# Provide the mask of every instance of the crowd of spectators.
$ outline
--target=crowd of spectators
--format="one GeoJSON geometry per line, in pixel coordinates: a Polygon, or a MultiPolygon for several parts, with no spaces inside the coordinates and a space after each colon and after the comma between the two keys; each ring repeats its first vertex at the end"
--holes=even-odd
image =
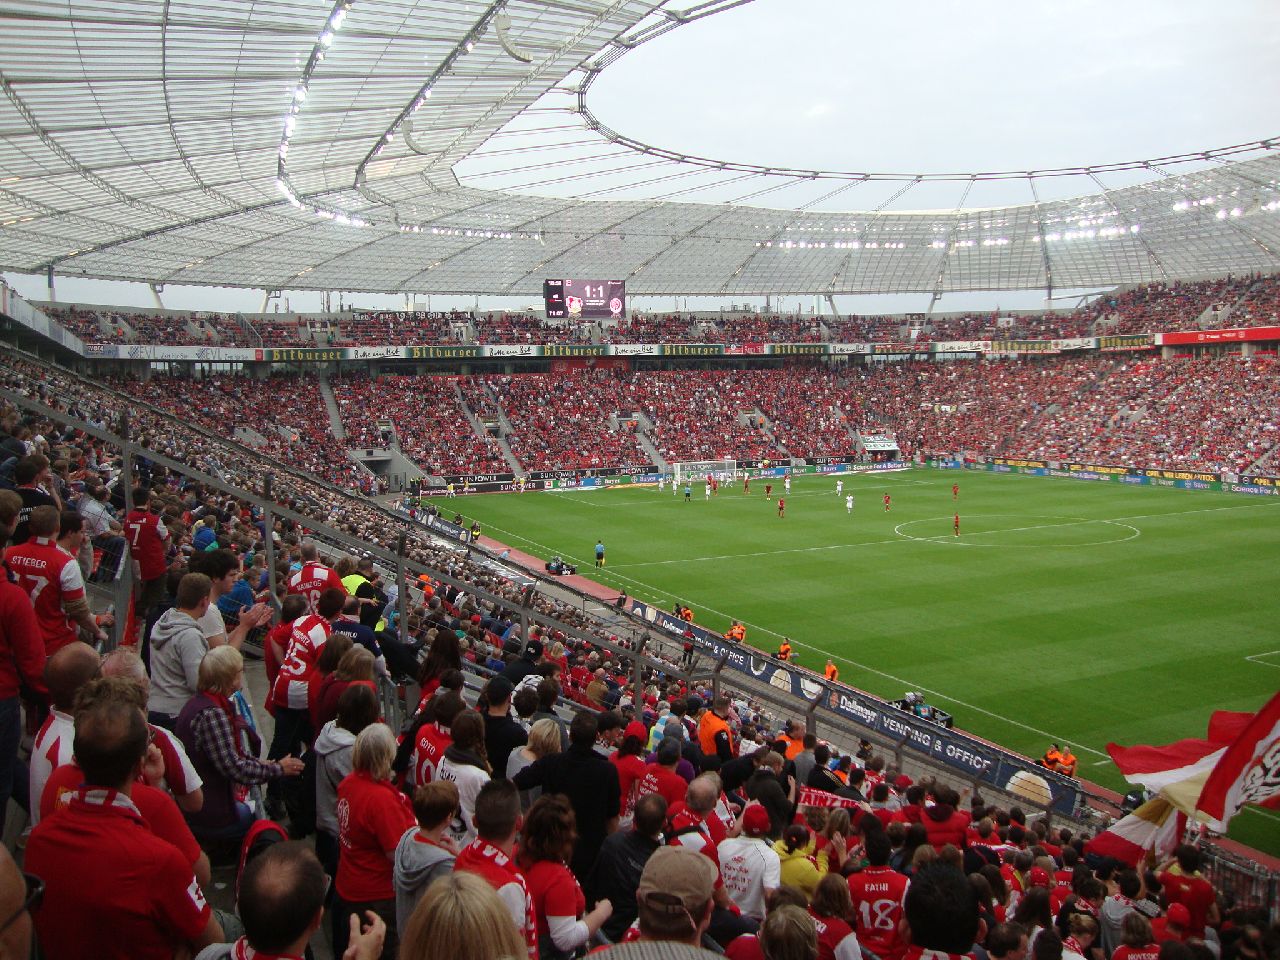
{"type": "Polygon", "coordinates": [[[642,411],[653,424],[651,437],[660,455],[668,462],[742,458],[756,460],[777,458],[780,452],[755,415],[757,398],[733,370],[692,371],[637,371],[627,379],[622,397],[631,408],[642,411]]]}
{"type": "Polygon", "coordinates": [[[625,389],[625,378],[619,371],[586,369],[557,374],[487,375],[482,377],[510,422],[513,431],[505,438],[524,469],[585,469],[629,464],[642,465],[652,462],[639,443],[634,421],[620,422],[611,418],[633,407],[625,389]]]}
{"type": "Polygon", "coordinates": [[[1027,456],[1129,466],[1153,465],[1194,471],[1244,473],[1280,442],[1280,428],[1274,412],[1280,408],[1280,383],[1275,356],[1235,357],[1178,358],[1168,361],[1128,360],[1038,424],[1022,438],[1011,440],[1027,456]]]}
{"type": "Polygon", "coordinates": [[[494,437],[478,435],[461,407],[455,378],[423,375],[335,378],[331,383],[348,440],[352,446],[385,447],[389,445],[379,423],[392,422],[402,452],[426,472],[432,475],[505,472],[510,470],[494,437]]]}
{"type": "Polygon", "coordinates": [[[40,308],[88,342],[122,342],[171,345],[272,346],[364,346],[437,344],[463,341],[488,344],[614,343],[618,344],[707,342],[732,344],[814,342],[927,344],[932,341],[994,339],[1048,339],[1190,330],[1200,328],[1265,326],[1280,322],[1280,277],[1251,275],[1199,281],[1145,284],[1122,292],[1104,294],[1073,311],[1035,312],[997,311],[962,315],[850,316],[841,319],[769,314],[733,314],[708,317],[682,313],[656,314],[634,313],[612,324],[553,322],[528,312],[430,313],[419,311],[357,311],[329,314],[268,316],[248,318],[215,313],[127,310],[48,304],[40,308]]]}

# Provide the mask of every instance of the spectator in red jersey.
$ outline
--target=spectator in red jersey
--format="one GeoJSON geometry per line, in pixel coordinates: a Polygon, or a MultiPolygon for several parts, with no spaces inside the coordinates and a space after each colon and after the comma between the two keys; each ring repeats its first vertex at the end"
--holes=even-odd
{"type": "Polygon", "coordinates": [[[379,706],[376,696],[367,686],[356,686],[345,691],[338,701],[337,716],[322,729],[313,746],[315,757],[315,788],[316,852],[329,875],[333,876],[338,868],[339,852],[338,848],[337,791],[340,784],[352,771],[351,753],[357,736],[364,729],[378,720],[379,706]]]}
{"type": "Polygon", "coordinates": [[[124,526],[138,581],[136,592],[136,617],[144,621],[149,611],[163,600],[167,561],[166,556],[171,534],[159,515],[160,504],[146,487],[138,487],[133,490],[134,509],[126,516],[124,526]]]}
{"type": "MultiPolygon", "coordinates": [[[[170,793],[181,810],[192,812],[199,810],[203,804],[202,781],[190,760],[181,742],[172,731],[164,727],[149,724],[149,734],[164,760],[164,775],[162,780],[156,785],[170,793]]],[[[150,683],[144,665],[136,652],[130,647],[119,647],[102,659],[101,672],[104,677],[118,677],[128,680],[138,688],[145,703],[150,683]]]]}
{"type": "Polygon", "coordinates": [[[333,955],[338,958],[346,951],[351,915],[364,916],[366,911],[373,911],[388,925],[384,954],[395,958],[398,945],[393,867],[394,854],[401,837],[417,823],[410,802],[391,782],[391,766],[395,753],[395,736],[385,724],[375,723],[360,731],[352,750],[352,772],[338,786],[339,863],[335,883],[333,955]]]}
{"type": "Polygon", "coordinates": [[[574,812],[567,799],[559,794],[542,796],[535,801],[525,818],[521,833],[519,860],[533,904],[537,925],[541,959],[546,960],[567,960],[596,933],[612,913],[612,905],[608,899],[600,900],[590,912],[586,912],[586,901],[580,885],[568,866],[576,837],[574,812]]]}
{"type": "Polygon", "coordinates": [[[639,785],[648,771],[642,758],[649,738],[648,730],[640,720],[632,720],[625,729],[622,742],[609,758],[618,770],[621,799],[619,827],[625,829],[630,827],[636,800],[639,796],[639,785]]]}
{"type": "Polygon", "coordinates": [[[286,590],[288,594],[300,595],[307,601],[309,614],[317,613],[320,598],[324,592],[331,589],[341,591],[345,601],[346,591],[341,579],[337,572],[320,561],[318,547],[313,541],[307,540],[300,545],[302,566],[288,578],[286,590]]]}
{"type": "Polygon", "coordinates": [[[904,899],[908,884],[906,876],[888,867],[892,844],[883,831],[871,831],[865,837],[863,849],[869,865],[848,878],[855,929],[860,943],[882,960],[900,960],[906,947],[900,933],[904,899]]]}
{"type": "Polygon", "coordinates": [[[476,836],[460,853],[455,861],[454,871],[477,874],[497,893],[524,942],[529,960],[539,960],[539,948],[536,917],[527,881],[515,858],[516,838],[522,823],[518,793],[510,780],[491,780],[482,787],[475,799],[475,822],[476,836]]]}
{"type": "Polygon", "coordinates": [[[176,953],[194,953],[222,939],[222,932],[188,863],[176,847],[152,834],[130,797],[148,747],[147,729],[141,710],[123,701],[103,698],[78,714],[74,749],[84,783],[65,809],[52,814],[34,829],[26,849],[25,867],[45,882],[44,900],[35,917],[42,948],[48,957],[170,960],[176,953]]]}
{"type": "MultiPolygon", "coordinates": [[[[270,630],[263,644],[264,662],[268,689],[273,688],[287,651],[288,643],[295,622],[307,613],[307,600],[299,594],[285,596],[281,603],[280,622],[270,630]]],[[[270,712],[274,706],[268,698],[267,707],[270,712]]]]}
{"type": "Polygon", "coordinates": [[[1183,844],[1176,848],[1174,859],[1161,866],[1157,871],[1157,877],[1162,885],[1165,898],[1171,904],[1179,903],[1187,907],[1191,918],[1188,927],[1191,937],[1204,938],[1206,925],[1218,926],[1220,916],[1213,887],[1200,873],[1200,852],[1191,844],[1183,844]]]}
{"type": "Polygon", "coordinates": [[[639,783],[637,789],[637,797],[654,792],[661,794],[667,802],[669,808],[683,802],[688,784],[676,771],[682,755],[680,741],[674,738],[666,738],[659,745],[653,762],[648,764],[646,773],[639,783]]]}
{"type": "MultiPolygon", "coordinates": [[[[267,756],[270,761],[295,754],[314,739],[310,715],[310,707],[316,685],[319,657],[332,632],[332,623],[340,614],[346,599],[346,592],[339,588],[326,587],[318,593],[312,613],[295,621],[287,651],[271,693],[275,723],[273,738],[267,756]]],[[[282,799],[281,787],[275,782],[268,787],[268,804],[274,813],[279,813],[282,799]]]]}
{"type": "MultiPolygon", "coordinates": [[[[28,526],[30,537],[25,543],[9,548],[5,553],[5,564],[31,598],[41,630],[46,651],[50,656],[63,646],[79,641],[81,632],[95,644],[106,642],[107,634],[99,628],[89,605],[80,568],[74,556],[56,543],[61,527],[61,518],[56,508],[43,505],[32,510],[28,526]]],[[[79,523],[79,516],[71,512],[67,519],[79,523]]]]}
{"type": "Polygon", "coordinates": [[[949,843],[962,850],[966,847],[966,832],[970,822],[969,814],[959,809],[960,796],[953,788],[942,786],[935,789],[935,804],[925,808],[921,821],[926,829],[929,841],[938,852],[949,843]]]}
{"type": "Polygon", "coordinates": [[[1158,960],[1160,953],[1160,945],[1155,939],[1150,921],[1143,915],[1135,911],[1125,916],[1122,926],[1120,946],[1116,947],[1111,956],[1112,960],[1158,960]]]}
{"type": "Polygon", "coordinates": [[[1151,919],[1153,937],[1158,944],[1169,940],[1184,941],[1189,938],[1190,912],[1184,904],[1176,903],[1170,905],[1165,916],[1151,919]]]}

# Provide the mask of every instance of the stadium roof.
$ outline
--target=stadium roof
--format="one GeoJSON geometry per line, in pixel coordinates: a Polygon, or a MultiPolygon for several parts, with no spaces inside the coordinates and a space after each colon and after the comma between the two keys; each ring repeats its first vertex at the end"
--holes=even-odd
{"type": "Polygon", "coordinates": [[[1280,267],[1280,139],[1128,163],[1058,170],[929,174],[781,169],[682,154],[631,138],[597,121],[587,101],[591,82],[631,48],[747,0],[505,0],[280,0],[267,4],[238,0],[71,0],[19,0],[0,13],[0,268],[169,284],[215,284],[258,288],[532,295],[545,277],[625,278],[633,294],[840,294],[1095,287],[1280,267]],[[941,177],[955,182],[962,201],[949,211],[909,211],[895,206],[913,185],[941,177]],[[1025,181],[1028,203],[974,211],[963,204],[970,186],[995,178],[1025,181]],[[876,209],[840,213],[823,209],[851,188],[872,179],[902,184],[876,209]],[[1081,197],[1039,200],[1042,186],[1064,176],[1086,183],[1081,197]],[[497,167],[509,175],[500,190],[491,187],[497,167]],[[1111,188],[1116,173],[1141,182],[1111,188]]]}

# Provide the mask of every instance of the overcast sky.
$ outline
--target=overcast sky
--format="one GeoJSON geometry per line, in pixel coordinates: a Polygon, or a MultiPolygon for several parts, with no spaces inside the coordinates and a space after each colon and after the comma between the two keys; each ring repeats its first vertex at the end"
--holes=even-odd
{"type": "MultiPolygon", "coordinates": [[[[636,140],[695,155],[769,165],[855,171],[937,172],[1039,169],[1146,159],[1275,136],[1275,98],[1280,89],[1280,7],[1275,0],[1071,0],[978,0],[875,4],[844,0],[759,0],[676,30],[629,53],[605,71],[592,88],[588,104],[601,121],[636,140]]],[[[155,306],[147,286],[58,278],[59,300],[155,306]]],[[[257,311],[262,304],[261,292],[171,287],[162,296],[167,307],[257,311]]],[[[1031,308],[1043,306],[1043,292],[949,295],[938,309],[1031,308]]],[[[962,197],[962,182],[916,185],[889,209],[954,209],[962,197]]],[[[1030,202],[1026,181],[979,184],[967,196],[967,208],[1030,202]]],[[[852,188],[814,209],[874,209],[900,186],[869,183],[852,188]]],[[[928,296],[837,299],[842,311],[924,310],[928,296]]],[[[1098,191],[1092,180],[1077,177],[1036,181],[1042,200],[1098,191]]],[[[36,300],[47,296],[43,278],[6,277],[19,292],[36,300]]],[[[347,295],[347,305],[403,307],[405,298],[347,295]]],[[[319,310],[320,294],[294,293],[288,299],[294,310],[319,310]]],[[[792,206],[814,197],[781,190],[769,202],[792,206]]],[[[474,298],[431,297],[431,307],[473,306],[474,298]]],[[[482,300],[480,305],[523,307],[528,299],[482,300]]],[[[1108,175],[1105,187],[1134,183],[1134,175],[1108,175]]],[[[670,297],[633,304],[670,310],[670,297]]],[[[783,306],[809,310],[813,300],[789,298],[783,306]]],[[[714,308],[723,300],[691,300],[689,307],[714,308]]],[[[517,172],[488,186],[521,181],[517,172]]]]}

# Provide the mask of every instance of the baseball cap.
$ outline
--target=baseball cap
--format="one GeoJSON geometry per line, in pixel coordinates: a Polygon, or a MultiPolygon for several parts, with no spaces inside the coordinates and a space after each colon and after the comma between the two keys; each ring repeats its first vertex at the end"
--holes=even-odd
{"type": "Polygon", "coordinates": [[[624,733],[624,737],[634,737],[643,742],[647,741],[648,737],[648,731],[646,727],[642,722],[633,720],[626,727],[624,733]]]}
{"type": "Polygon", "coordinates": [[[1185,904],[1179,903],[1175,903],[1169,906],[1167,913],[1167,921],[1182,927],[1186,927],[1190,925],[1191,919],[1189,909],[1185,904]]]}
{"type": "Polygon", "coordinates": [[[665,846],[655,850],[646,863],[637,888],[637,899],[649,909],[668,914],[689,914],[691,922],[696,925],[699,919],[692,916],[693,911],[702,909],[711,900],[718,872],[711,859],[690,848],[678,846],[665,846]]]}
{"type": "Polygon", "coordinates": [[[1039,867],[1033,867],[1028,874],[1028,883],[1029,887],[1050,887],[1050,877],[1047,871],[1039,867]]]}
{"type": "Polygon", "coordinates": [[[767,834],[770,829],[770,818],[764,807],[759,805],[751,805],[744,810],[742,823],[743,831],[747,836],[756,837],[767,834]]]}

